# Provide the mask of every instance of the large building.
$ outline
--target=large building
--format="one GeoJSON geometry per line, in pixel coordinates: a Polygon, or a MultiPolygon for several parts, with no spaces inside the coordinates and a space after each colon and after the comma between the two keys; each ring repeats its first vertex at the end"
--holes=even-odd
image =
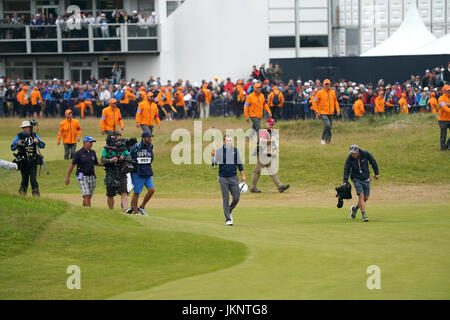
{"type": "MultiPolygon", "coordinates": [[[[247,78],[253,65],[267,64],[270,59],[359,55],[376,46],[386,39],[397,29],[410,6],[416,6],[427,27],[438,37],[450,32],[450,0],[187,0],[183,1],[155,0],[0,0],[0,69],[0,74],[11,78],[49,80],[57,77],[85,82],[91,74],[97,77],[109,77],[114,63],[122,68],[122,77],[128,79],[147,80],[149,76],[160,76],[162,80],[188,79],[195,81],[217,77],[247,78]],[[39,13],[44,15],[63,16],[72,5],[77,5],[83,15],[91,14],[94,19],[102,13],[109,19],[109,24],[65,23],[58,25],[37,26],[20,24],[4,24],[5,20],[23,15],[26,20],[39,13]],[[130,16],[135,10],[148,16],[155,12],[158,19],[156,24],[115,24],[111,15],[115,9],[126,10],[130,16]]],[[[70,11],[76,18],[78,12],[70,11]]]]}

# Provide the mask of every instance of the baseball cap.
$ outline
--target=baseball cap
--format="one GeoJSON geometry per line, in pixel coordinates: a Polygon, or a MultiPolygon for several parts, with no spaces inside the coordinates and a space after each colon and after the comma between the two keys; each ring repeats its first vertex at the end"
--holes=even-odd
{"type": "Polygon", "coordinates": [[[144,131],[141,136],[143,138],[148,138],[154,136],[148,131],[144,131]]]}
{"type": "Polygon", "coordinates": [[[66,117],[68,114],[72,114],[72,110],[69,109],[68,108],[65,112],[66,117]]]}
{"type": "Polygon", "coordinates": [[[330,84],[330,80],[329,79],[325,79],[323,82],[324,86],[326,84],[330,84]]]}
{"type": "Polygon", "coordinates": [[[149,92],[145,95],[148,97],[152,97],[155,95],[151,92],[149,92]]]}
{"type": "Polygon", "coordinates": [[[83,142],[96,142],[96,140],[95,140],[90,136],[86,136],[83,138],[83,142]]]}
{"type": "Polygon", "coordinates": [[[117,103],[117,100],[115,98],[111,98],[110,100],[110,104],[117,103]]]}
{"type": "Polygon", "coordinates": [[[275,120],[272,118],[268,118],[266,122],[266,123],[271,124],[275,124],[275,120]]]}
{"type": "Polygon", "coordinates": [[[256,83],[252,86],[255,88],[260,88],[261,86],[261,84],[257,83],[256,83]]]}
{"type": "Polygon", "coordinates": [[[351,146],[350,145],[349,151],[350,149],[350,153],[355,153],[360,149],[358,145],[354,144],[351,146]]]}

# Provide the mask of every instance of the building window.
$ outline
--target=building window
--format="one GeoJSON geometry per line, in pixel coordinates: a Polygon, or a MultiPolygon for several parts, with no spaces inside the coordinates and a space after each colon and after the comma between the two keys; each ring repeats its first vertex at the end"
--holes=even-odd
{"type": "Polygon", "coordinates": [[[55,78],[60,79],[64,79],[64,63],[62,57],[38,57],[36,62],[37,72],[37,80],[51,80],[55,78]]]}
{"type": "Polygon", "coordinates": [[[23,80],[32,80],[33,76],[33,69],[32,64],[33,66],[32,58],[17,58],[13,59],[6,59],[6,74],[7,78],[16,80],[15,79],[19,78],[23,80]]]}
{"type": "Polygon", "coordinates": [[[112,75],[112,69],[114,64],[117,63],[119,67],[122,71],[121,76],[122,79],[126,79],[126,73],[125,60],[118,57],[110,58],[112,57],[106,58],[102,57],[104,58],[99,58],[98,67],[98,78],[101,79],[106,78],[111,79],[112,75]]]}
{"type": "Polygon", "coordinates": [[[176,10],[181,3],[180,1],[167,1],[167,16],[168,16],[176,10]]]}
{"type": "Polygon", "coordinates": [[[69,2],[69,6],[71,5],[75,5],[79,7],[81,12],[85,13],[86,12],[92,12],[92,0],[70,0],[69,2]]]}
{"type": "Polygon", "coordinates": [[[112,11],[116,9],[123,9],[124,7],[124,1],[122,0],[97,0],[97,8],[98,10],[107,11],[112,11]]]}
{"type": "Polygon", "coordinates": [[[329,36],[326,35],[322,36],[300,36],[300,47],[306,48],[311,47],[328,47],[328,37],[329,36]]]}
{"type": "Polygon", "coordinates": [[[3,3],[3,10],[6,12],[21,12],[25,11],[30,12],[30,5],[31,1],[27,0],[4,0],[3,3]]]}
{"type": "Polygon", "coordinates": [[[272,36],[274,37],[269,37],[269,48],[295,48],[295,36],[272,36]]]}

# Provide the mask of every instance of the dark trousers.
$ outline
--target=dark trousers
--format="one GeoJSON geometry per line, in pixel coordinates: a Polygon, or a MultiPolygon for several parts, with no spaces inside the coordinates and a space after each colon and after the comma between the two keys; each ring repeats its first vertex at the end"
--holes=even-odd
{"type": "Polygon", "coordinates": [[[448,150],[450,146],[450,137],[448,141],[447,138],[447,130],[450,130],[450,121],[439,121],[440,131],[440,147],[442,151],[448,150]]]}
{"type": "Polygon", "coordinates": [[[76,151],[76,143],[74,144],[64,144],[64,149],[65,153],[64,154],[64,158],[65,160],[72,159],[74,158],[76,151]]]}
{"type": "Polygon", "coordinates": [[[238,102],[240,101],[235,101],[234,104],[234,111],[236,118],[240,118],[242,114],[243,110],[243,106],[244,102],[242,101],[238,102]]]}
{"type": "Polygon", "coordinates": [[[22,179],[20,190],[26,193],[28,188],[29,182],[31,183],[32,190],[34,191],[39,189],[39,186],[36,178],[37,172],[37,165],[35,161],[28,161],[27,165],[24,166],[20,171],[21,171],[22,179]]]}
{"type": "Polygon", "coordinates": [[[321,115],[320,118],[322,121],[323,119],[324,127],[321,139],[327,142],[327,143],[331,142],[332,132],[332,115],[321,115]]]}
{"type": "Polygon", "coordinates": [[[280,112],[281,108],[279,107],[274,106],[270,108],[272,114],[272,118],[276,121],[278,121],[280,117],[280,112]]]}
{"type": "Polygon", "coordinates": [[[237,175],[230,177],[219,177],[219,182],[222,194],[223,202],[223,209],[226,222],[227,221],[232,219],[231,213],[238,203],[240,199],[239,180],[237,175]],[[229,196],[231,192],[232,198],[232,203],[229,202],[229,196]]]}

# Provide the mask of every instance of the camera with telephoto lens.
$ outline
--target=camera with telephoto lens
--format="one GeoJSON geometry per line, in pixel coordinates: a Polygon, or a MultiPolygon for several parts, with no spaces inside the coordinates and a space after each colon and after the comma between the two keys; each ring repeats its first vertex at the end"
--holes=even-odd
{"type": "MultiPolygon", "coordinates": [[[[116,155],[121,155],[125,151],[129,151],[133,145],[137,143],[137,139],[135,138],[127,139],[123,138],[117,139],[118,133],[114,133],[108,136],[106,140],[106,145],[105,147],[108,152],[114,151],[116,155]]],[[[135,170],[134,164],[135,160],[128,160],[124,159],[124,160],[117,161],[114,165],[116,167],[116,171],[120,172],[123,174],[131,173],[135,170]]]]}

